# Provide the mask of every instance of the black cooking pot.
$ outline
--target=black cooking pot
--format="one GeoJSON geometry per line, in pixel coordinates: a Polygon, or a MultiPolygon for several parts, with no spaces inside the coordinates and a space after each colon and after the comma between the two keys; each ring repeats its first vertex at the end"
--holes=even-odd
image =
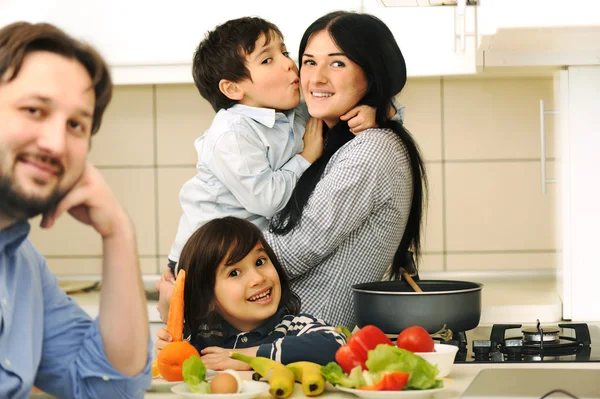
{"type": "Polygon", "coordinates": [[[424,328],[430,333],[434,333],[438,331],[445,325],[454,332],[468,331],[476,327],[479,323],[481,312],[481,292],[483,285],[479,283],[462,281],[428,280],[417,281],[423,292],[415,292],[406,281],[402,280],[365,283],[352,286],[354,301],[355,314],[358,326],[375,325],[388,334],[397,334],[409,326],[418,325],[424,328]]]}

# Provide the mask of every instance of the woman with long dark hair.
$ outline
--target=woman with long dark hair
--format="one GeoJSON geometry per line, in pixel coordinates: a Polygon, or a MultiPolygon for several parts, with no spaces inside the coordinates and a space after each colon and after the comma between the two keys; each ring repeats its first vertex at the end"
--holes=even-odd
{"type": "Polygon", "coordinates": [[[418,260],[420,252],[421,222],[426,196],[425,168],[416,143],[401,123],[389,119],[388,113],[393,97],[401,91],[406,82],[406,65],[402,54],[389,28],[376,17],[366,14],[337,11],[321,17],[307,29],[301,41],[299,54],[301,88],[311,116],[322,119],[325,123],[325,149],[321,158],[310,166],[300,179],[288,204],[272,221],[266,238],[291,278],[292,288],[301,298],[304,310],[334,324],[342,324],[351,327],[355,325],[351,289],[352,284],[381,280],[391,263],[390,278],[398,278],[408,250],[412,250],[418,260]],[[369,129],[355,137],[340,117],[359,103],[377,108],[376,119],[379,128],[369,129]]]}

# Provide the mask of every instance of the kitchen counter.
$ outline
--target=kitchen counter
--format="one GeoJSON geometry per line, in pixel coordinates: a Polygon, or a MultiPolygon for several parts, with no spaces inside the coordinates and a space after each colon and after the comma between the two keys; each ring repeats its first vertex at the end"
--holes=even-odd
{"type": "MultiPolygon", "coordinates": [[[[496,364],[492,365],[486,364],[457,364],[453,365],[451,373],[446,379],[446,389],[438,393],[434,394],[433,398],[438,399],[445,399],[458,398],[464,392],[480,370],[491,368],[511,368],[515,369],[519,368],[540,369],[558,368],[569,369],[589,369],[600,370],[600,363],[577,363],[559,364],[555,363],[531,364],[496,364]]],[[[357,398],[356,396],[343,392],[331,388],[319,397],[330,399],[357,398]]],[[[148,392],[145,397],[147,399],[179,399],[183,397],[169,392],[148,392]]],[[[292,398],[304,398],[300,385],[297,382],[292,398]]],[[[240,372],[245,379],[251,378],[251,372],[240,372]]],[[[267,393],[260,396],[261,399],[273,398],[267,393]]]]}

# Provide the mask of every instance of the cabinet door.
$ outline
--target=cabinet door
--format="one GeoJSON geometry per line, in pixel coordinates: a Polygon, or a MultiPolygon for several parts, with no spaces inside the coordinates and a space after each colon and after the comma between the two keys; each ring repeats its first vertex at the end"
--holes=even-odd
{"type": "Polygon", "coordinates": [[[176,0],[172,2],[132,0],[105,0],[97,2],[84,2],[77,0],[62,0],[58,1],[38,0],[23,2],[19,0],[0,1],[0,26],[19,20],[35,22],[44,21],[55,24],[69,33],[94,45],[107,60],[113,70],[114,79],[118,83],[147,83],[192,82],[190,70],[193,53],[196,47],[207,31],[230,19],[245,16],[260,16],[276,24],[284,34],[290,54],[296,59],[300,39],[308,25],[327,12],[339,9],[360,10],[360,0],[306,0],[300,3],[271,0],[236,0],[220,1],[209,4],[203,1],[176,0]]]}
{"type": "Polygon", "coordinates": [[[409,76],[428,76],[470,74],[476,72],[476,7],[470,6],[465,8],[464,18],[460,15],[459,8],[455,6],[423,7],[385,7],[378,0],[365,0],[363,4],[365,12],[375,15],[384,21],[393,33],[405,58],[409,76]]]}
{"type": "Polygon", "coordinates": [[[480,0],[481,4],[478,8],[478,36],[480,56],[479,60],[483,66],[552,66],[575,65],[597,65],[600,54],[600,14],[596,0],[480,0]]]}
{"type": "Polygon", "coordinates": [[[598,265],[598,249],[600,218],[600,184],[598,184],[598,172],[600,168],[600,158],[597,153],[600,146],[600,129],[598,125],[598,116],[600,112],[600,66],[579,66],[568,68],[568,81],[564,81],[562,87],[567,96],[561,93],[560,114],[565,122],[561,122],[562,148],[562,171],[560,175],[564,181],[560,182],[563,200],[560,207],[562,213],[563,229],[563,262],[561,271],[564,312],[563,318],[578,321],[600,321],[600,291],[598,287],[600,272],[598,265]],[[569,124],[565,129],[564,123],[569,124]]]}
{"type": "Polygon", "coordinates": [[[600,12],[597,11],[597,0],[571,0],[567,1],[561,0],[481,0],[479,8],[479,30],[481,34],[493,34],[499,29],[522,28],[536,28],[598,25],[600,21],[600,12]]]}

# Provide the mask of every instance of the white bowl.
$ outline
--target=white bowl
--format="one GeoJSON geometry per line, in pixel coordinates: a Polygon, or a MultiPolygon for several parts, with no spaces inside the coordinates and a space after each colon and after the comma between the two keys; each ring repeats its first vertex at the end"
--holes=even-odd
{"type": "Polygon", "coordinates": [[[434,347],[435,351],[433,352],[415,352],[416,355],[418,355],[433,365],[437,365],[439,372],[436,378],[444,378],[449,374],[455,358],[458,348],[457,346],[448,344],[441,344],[435,343],[434,347]]]}

